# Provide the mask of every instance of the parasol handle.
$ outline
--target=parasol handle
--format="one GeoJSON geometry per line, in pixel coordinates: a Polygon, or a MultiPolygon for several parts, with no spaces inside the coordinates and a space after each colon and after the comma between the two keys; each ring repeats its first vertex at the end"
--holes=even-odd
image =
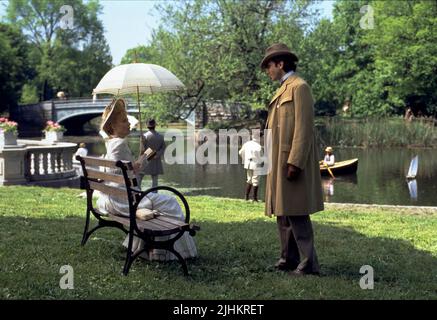
{"type": "Polygon", "coordinates": [[[140,157],[142,155],[144,146],[143,147],[142,138],[143,135],[142,128],[141,112],[140,107],[139,91],[139,87],[137,85],[137,105],[139,113],[138,116],[139,120],[140,136],[139,154],[140,157]]]}

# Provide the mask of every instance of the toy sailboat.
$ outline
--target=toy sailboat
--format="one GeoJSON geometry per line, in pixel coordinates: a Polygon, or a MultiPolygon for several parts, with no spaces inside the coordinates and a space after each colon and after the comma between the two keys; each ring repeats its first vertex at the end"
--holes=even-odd
{"type": "Polygon", "coordinates": [[[418,168],[418,157],[417,155],[411,160],[408,172],[406,178],[409,179],[415,179],[417,174],[418,168]]]}

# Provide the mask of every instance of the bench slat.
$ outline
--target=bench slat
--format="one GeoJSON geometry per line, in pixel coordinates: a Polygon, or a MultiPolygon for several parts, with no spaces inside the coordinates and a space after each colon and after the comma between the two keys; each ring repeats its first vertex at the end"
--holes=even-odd
{"type": "Polygon", "coordinates": [[[167,228],[176,228],[181,226],[181,224],[186,224],[184,223],[186,222],[174,219],[172,219],[176,222],[170,221],[169,221],[166,219],[162,219],[163,217],[161,216],[159,216],[154,219],[154,221],[157,223],[161,224],[161,225],[166,227],[167,228]]]}
{"type": "Polygon", "coordinates": [[[145,220],[137,220],[137,225],[138,223],[139,228],[146,228],[153,231],[158,231],[173,230],[178,228],[176,227],[169,228],[160,224],[156,221],[155,220],[157,219],[150,219],[150,220],[143,221],[145,220]]]}
{"type": "MultiPolygon", "coordinates": [[[[158,229],[162,230],[161,225],[157,225],[157,221],[162,222],[163,218],[167,220],[172,220],[171,222],[172,226],[171,230],[177,230],[181,229],[186,226],[190,226],[189,225],[183,221],[173,218],[167,216],[167,217],[160,216],[149,220],[145,221],[137,219],[137,223],[140,228],[149,227],[150,230],[150,224],[154,226],[153,230],[155,231],[158,229]],[[150,223],[146,225],[145,226],[145,222],[152,222],[150,223]]],[[[126,226],[129,227],[130,223],[130,221],[128,217],[110,214],[105,214],[96,209],[94,209],[96,212],[102,216],[121,223],[126,226]]],[[[164,228],[164,230],[168,230],[170,228],[164,228]]]]}
{"type": "MultiPolygon", "coordinates": [[[[95,179],[99,179],[107,181],[109,181],[125,185],[124,177],[121,175],[105,172],[100,171],[92,168],[87,168],[87,173],[89,178],[95,179]]],[[[130,179],[133,186],[133,184],[132,179],[136,177],[135,176],[131,176],[129,177],[130,179]]]]}
{"type": "MultiPolygon", "coordinates": [[[[175,226],[170,229],[163,226],[155,223],[158,221],[154,221],[158,218],[156,218],[149,220],[145,221],[141,220],[136,220],[138,226],[140,230],[146,230],[151,231],[154,235],[158,236],[162,236],[169,235],[179,232],[183,228],[189,225],[181,221],[181,226],[175,226]]],[[[126,217],[109,214],[108,217],[112,220],[116,221],[128,227],[130,226],[130,218],[126,217]]]]}
{"type": "MultiPolygon", "coordinates": [[[[175,228],[179,227],[183,224],[185,224],[184,220],[181,220],[177,218],[160,211],[156,210],[153,210],[145,208],[140,208],[142,209],[137,209],[137,214],[139,210],[140,211],[145,211],[151,213],[158,213],[158,215],[155,215],[153,219],[154,222],[159,224],[167,228],[175,228]]],[[[141,220],[143,219],[138,219],[141,220]]]]}
{"type": "Polygon", "coordinates": [[[97,190],[107,195],[116,197],[127,202],[128,201],[127,192],[125,189],[119,188],[114,186],[110,186],[106,185],[102,182],[97,182],[89,180],[90,188],[94,190],[97,190]]]}
{"type": "Polygon", "coordinates": [[[164,221],[158,219],[160,218],[157,217],[155,218],[147,221],[152,221],[154,224],[158,225],[163,228],[165,229],[169,229],[180,228],[180,225],[170,224],[164,221]]]}
{"type": "MultiPolygon", "coordinates": [[[[118,161],[106,159],[95,157],[82,157],[83,161],[84,160],[87,167],[90,166],[100,166],[107,167],[115,169],[119,169],[120,168],[116,166],[116,162],[118,161]]],[[[130,162],[128,161],[121,161],[126,164],[130,162]]]]}
{"type": "Polygon", "coordinates": [[[162,220],[166,221],[170,223],[179,225],[180,223],[184,223],[185,225],[185,221],[177,219],[171,216],[167,215],[162,215],[164,216],[159,216],[159,219],[162,220]]]}

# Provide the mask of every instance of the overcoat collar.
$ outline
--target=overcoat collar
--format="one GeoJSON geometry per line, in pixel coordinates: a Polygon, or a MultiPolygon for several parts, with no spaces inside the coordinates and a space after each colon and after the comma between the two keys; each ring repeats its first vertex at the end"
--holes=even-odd
{"type": "Polygon", "coordinates": [[[298,75],[294,74],[289,77],[289,78],[285,80],[281,86],[277,91],[272,99],[269,104],[270,105],[280,96],[281,96],[286,89],[287,86],[292,84],[297,78],[297,76],[298,75]]]}

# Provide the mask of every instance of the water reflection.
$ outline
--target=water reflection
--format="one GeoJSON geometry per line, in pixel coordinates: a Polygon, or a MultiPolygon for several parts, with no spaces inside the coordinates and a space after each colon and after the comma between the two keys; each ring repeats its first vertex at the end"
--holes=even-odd
{"type": "Polygon", "coordinates": [[[411,200],[416,201],[417,201],[417,182],[415,178],[417,174],[418,170],[418,157],[417,155],[411,160],[410,164],[407,175],[406,174],[408,188],[409,190],[411,200]]]}
{"type": "Polygon", "coordinates": [[[413,201],[417,201],[417,183],[416,179],[411,179],[413,180],[407,180],[408,190],[409,188],[410,197],[413,201]]]}
{"type": "Polygon", "coordinates": [[[323,178],[322,180],[322,184],[323,190],[325,197],[325,201],[328,202],[331,196],[332,197],[334,194],[334,179],[330,177],[331,178],[323,178]]]}
{"type": "Polygon", "coordinates": [[[325,202],[330,202],[334,196],[335,184],[344,185],[350,184],[351,186],[353,185],[357,185],[358,183],[358,179],[357,174],[349,174],[347,175],[338,175],[334,178],[327,176],[329,177],[322,177],[322,186],[324,193],[325,198],[325,202]]]}

